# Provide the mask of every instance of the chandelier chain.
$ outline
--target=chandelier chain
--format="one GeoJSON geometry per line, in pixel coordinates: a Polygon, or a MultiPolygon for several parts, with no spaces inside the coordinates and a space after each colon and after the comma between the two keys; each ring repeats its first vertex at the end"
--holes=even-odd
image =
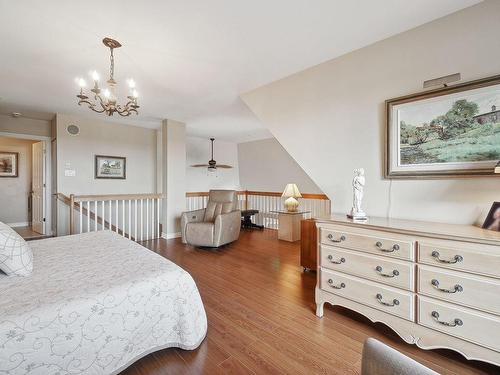
{"type": "Polygon", "coordinates": [[[110,48],[110,79],[113,80],[114,80],[114,59],[113,48],[110,48]]]}

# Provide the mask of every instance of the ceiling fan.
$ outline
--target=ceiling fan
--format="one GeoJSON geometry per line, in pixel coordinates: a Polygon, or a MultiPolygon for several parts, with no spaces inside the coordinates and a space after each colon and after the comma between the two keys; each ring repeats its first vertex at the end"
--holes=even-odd
{"type": "Polygon", "coordinates": [[[228,169],[233,168],[232,166],[224,164],[217,164],[217,163],[214,159],[214,144],[215,138],[210,138],[211,144],[211,158],[208,162],[207,164],[199,164],[191,165],[191,167],[202,167],[207,168],[209,172],[214,172],[219,168],[228,169]]]}

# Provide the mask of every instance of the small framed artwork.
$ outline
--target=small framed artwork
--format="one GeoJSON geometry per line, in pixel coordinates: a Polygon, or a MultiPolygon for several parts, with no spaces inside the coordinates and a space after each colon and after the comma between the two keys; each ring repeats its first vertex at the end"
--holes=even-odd
{"type": "Polygon", "coordinates": [[[18,177],[18,167],[19,153],[15,152],[4,152],[0,151],[0,177],[18,177]]]}
{"type": "Polygon", "coordinates": [[[482,227],[485,229],[496,231],[500,232],[500,202],[494,202],[482,227]]]}
{"type": "Polygon", "coordinates": [[[95,155],[95,179],[126,179],[126,157],[111,156],[99,155],[95,155]]]}
{"type": "Polygon", "coordinates": [[[387,121],[386,127],[385,178],[437,178],[494,175],[493,171],[500,158],[500,76],[488,78],[397,98],[386,101],[387,121]]]}

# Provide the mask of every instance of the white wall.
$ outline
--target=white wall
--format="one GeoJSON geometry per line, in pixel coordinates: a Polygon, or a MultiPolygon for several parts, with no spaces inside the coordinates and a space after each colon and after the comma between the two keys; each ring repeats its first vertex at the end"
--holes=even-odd
{"type": "Polygon", "coordinates": [[[383,157],[385,118],[384,100],[420,91],[424,80],[453,73],[460,72],[464,81],[500,74],[500,1],[486,1],[480,4],[327,62],[243,95],[243,99],[291,155],[334,202],[334,211],[347,213],[351,205],[351,190],[352,170],[357,167],[365,167],[367,180],[365,199],[365,210],[371,215],[460,223],[472,223],[487,211],[492,201],[500,199],[500,178],[486,178],[390,181],[383,179],[383,157]]]}
{"type": "Polygon", "coordinates": [[[51,135],[51,122],[49,121],[34,119],[23,117],[14,118],[10,116],[4,115],[0,115],[0,131],[9,133],[18,134],[23,134],[41,136],[45,136],[47,137],[51,135]]]}
{"type": "Polygon", "coordinates": [[[28,207],[28,199],[30,194],[31,188],[32,145],[35,141],[24,139],[19,139],[7,137],[0,137],[0,151],[15,152],[19,152],[18,163],[18,177],[0,178],[0,221],[9,224],[23,224],[29,222],[28,207]]]}
{"type": "Polygon", "coordinates": [[[163,175],[166,198],[166,207],[163,206],[164,227],[162,236],[168,238],[179,237],[181,232],[180,223],[181,214],[186,210],[186,200],[185,196],[186,190],[186,127],[184,123],[172,120],[163,120],[162,125],[162,146],[164,147],[163,156],[163,175]]]}
{"type": "Polygon", "coordinates": [[[57,170],[58,174],[57,191],[64,194],[111,194],[134,193],[156,193],[156,131],[151,129],[95,120],[72,115],[57,114],[57,170]],[[126,157],[126,179],[122,180],[102,179],[94,179],[95,155],[106,155],[126,157]],[[65,130],[68,124],[74,124],[80,127],[80,133],[77,137],[71,135],[65,130]],[[77,176],[73,177],[65,176],[65,169],[75,170],[77,176]]]}
{"type": "Polygon", "coordinates": [[[195,168],[190,165],[207,163],[210,158],[210,140],[205,138],[195,137],[187,137],[186,142],[186,192],[205,192],[211,189],[232,189],[241,190],[238,163],[238,143],[221,141],[216,139],[214,143],[214,159],[220,164],[227,164],[234,167],[231,169],[218,169],[216,173],[207,173],[207,168],[195,168]]]}
{"type": "Polygon", "coordinates": [[[315,193],[322,194],[322,191],[280,144],[275,138],[270,138],[261,140],[242,143],[238,144],[238,155],[241,185],[247,190],[280,192],[283,191],[287,183],[296,183],[299,189],[303,193],[315,193]]]}

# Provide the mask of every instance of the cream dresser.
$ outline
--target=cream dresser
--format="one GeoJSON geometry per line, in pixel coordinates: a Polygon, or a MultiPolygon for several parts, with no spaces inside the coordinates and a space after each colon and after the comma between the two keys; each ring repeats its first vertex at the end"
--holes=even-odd
{"type": "Polygon", "coordinates": [[[318,234],[318,269],[315,296],[317,307],[316,315],[322,318],[324,302],[343,306],[361,313],[373,321],[385,323],[407,342],[415,344],[423,349],[446,348],[456,350],[469,359],[481,360],[500,366],[500,233],[465,225],[454,225],[379,218],[372,218],[366,223],[354,223],[341,215],[317,220],[318,234]]]}

